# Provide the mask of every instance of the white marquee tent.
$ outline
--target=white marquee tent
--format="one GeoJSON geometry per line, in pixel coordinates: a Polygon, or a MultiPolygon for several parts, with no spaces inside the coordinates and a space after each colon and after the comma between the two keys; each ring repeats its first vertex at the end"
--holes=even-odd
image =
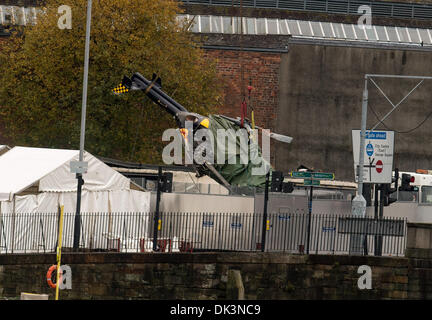
{"type": "MultiPolygon", "coordinates": [[[[15,147],[0,156],[0,251],[30,251],[51,250],[56,246],[58,227],[58,214],[60,206],[64,206],[65,218],[65,232],[63,241],[64,247],[71,247],[73,239],[73,222],[76,209],[77,193],[77,180],[75,174],[70,172],[70,162],[79,160],[79,151],[39,148],[15,147]]],[[[147,238],[150,204],[150,192],[146,192],[130,180],[87,152],[84,152],[84,161],[88,162],[87,172],[83,174],[84,184],[82,188],[81,213],[81,229],[80,246],[87,248],[106,248],[109,241],[118,240],[119,246],[128,243],[130,247],[136,247],[141,239],[147,238]]]]}

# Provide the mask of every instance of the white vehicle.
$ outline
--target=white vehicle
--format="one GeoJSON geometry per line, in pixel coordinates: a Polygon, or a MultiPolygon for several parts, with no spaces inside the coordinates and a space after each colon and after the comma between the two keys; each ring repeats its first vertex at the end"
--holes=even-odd
{"type": "Polygon", "coordinates": [[[418,170],[415,172],[399,172],[398,191],[397,196],[398,202],[417,202],[420,204],[432,204],[432,170],[418,170]],[[403,175],[409,175],[410,179],[409,185],[413,187],[413,190],[407,191],[401,190],[402,185],[403,175]]]}
{"type": "MultiPolygon", "coordinates": [[[[401,217],[406,217],[409,222],[423,222],[432,223],[432,170],[416,170],[416,172],[399,171],[398,191],[391,195],[393,197],[397,196],[397,201],[384,208],[384,216],[401,217]],[[402,187],[403,174],[410,176],[409,186],[414,187],[409,191],[404,191],[402,187]]],[[[394,182],[391,186],[394,187],[394,182]]]]}

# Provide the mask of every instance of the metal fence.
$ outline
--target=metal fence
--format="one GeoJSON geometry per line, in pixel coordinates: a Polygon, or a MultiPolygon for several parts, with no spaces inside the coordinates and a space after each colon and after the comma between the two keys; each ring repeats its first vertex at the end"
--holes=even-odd
{"type": "MultiPolygon", "coordinates": [[[[359,254],[403,256],[405,251],[406,229],[406,220],[398,218],[356,218],[352,216],[315,214],[271,213],[265,216],[261,213],[160,213],[156,222],[154,213],[81,213],[80,251],[143,252],[153,252],[154,247],[159,252],[235,251],[256,251],[325,254],[359,254]]],[[[4,214],[0,215],[0,254],[23,253],[51,253],[56,251],[58,236],[59,213],[4,214]]],[[[64,213],[63,251],[72,250],[75,213],[64,213]]]]}
{"type": "MultiPolygon", "coordinates": [[[[365,5],[371,7],[373,16],[380,16],[397,18],[420,19],[428,19],[432,18],[432,5],[428,4],[404,3],[381,1],[362,1],[340,0],[242,0],[243,7],[264,8],[268,8],[317,12],[336,14],[346,14],[359,15],[358,10],[360,6],[365,5]]],[[[187,4],[199,4],[225,6],[240,6],[240,0],[181,0],[187,4]]]]}

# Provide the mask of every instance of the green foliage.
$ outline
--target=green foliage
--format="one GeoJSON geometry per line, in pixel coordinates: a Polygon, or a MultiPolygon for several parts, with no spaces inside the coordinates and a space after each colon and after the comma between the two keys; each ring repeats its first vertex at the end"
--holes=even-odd
{"type": "MultiPolygon", "coordinates": [[[[94,154],[126,160],[153,163],[161,163],[161,154],[164,144],[161,139],[163,130],[175,126],[175,122],[162,110],[138,91],[118,97],[111,94],[111,89],[121,82],[123,75],[130,75],[137,71],[149,78],[155,71],[162,79],[163,89],[191,111],[206,114],[214,110],[220,97],[221,88],[218,81],[214,62],[205,57],[203,50],[198,47],[193,35],[187,31],[186,22],[177,22],[176,15],[180,10],[176,0],[100,0],[93,2],[91,36],[85,149],[94,154]]],[[[65,1],[46,0],[43,14],[39,14],[37,24],[15,32],[10,40],[0,43],[0,118],[6,130],[5,135],[11,138],[14,144],[20,145],[79,149],[86,17],[86,0],[69,0],[67,4],[72,8],[72,29],[58,29],[57,22],[61,15],[56,11],[65,1]]]]}

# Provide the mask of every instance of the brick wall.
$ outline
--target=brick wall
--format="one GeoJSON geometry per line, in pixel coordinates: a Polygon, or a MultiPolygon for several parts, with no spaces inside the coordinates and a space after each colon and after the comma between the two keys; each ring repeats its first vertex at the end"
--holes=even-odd
{"type": "MultiPolygon", "coordinates": [[[[221,77],[223,82],[224,102],[218,111],[220,113],[232,117],[241,117],[241,104],[245,95],[248,108],[248,118],[250,118],[251,106],[254,110],[254,117],[257,125],[267,129],[273,129],[275,125],[276,114],[276,110],[278,102],[279,84],[280,54],[276,53],[255,52],[251,52],[232,50],[206,50],[206,55],[211,58],[216,59],[218,73],[221,77]],[[249,100],[247,87],[250,83],[253,88],[250,102],[249,100]]],[[[274,148],[271,144],[271,161],[274,165],[274,148]]]]}
{"type": "Polygon", "coordinates": [[[220,110],[221,113],[231,116],[240,116],[240,108],[243,97],[242,92],[242,86],[246,97],[246,101],[249,105],[247,86],[251,83],[253,88],[251,95],[251,104],[254,110],[257,125],[267,128],[272,128],[274,125],[276,104],[278,103],[278,94],[279,88],[278,79],[280,63],[280,54],[257,52],[245,52],[226,50],[207,50],[206,55],[217,60],[217,69],[224,82],[224,90],[225,98],[223,107],[220,110]],[[243,69],[243,83],[242,80],[242,67],[243,69]]]}
{"type": "MultiPolygon", "coordinates": [[[[227,299],[228,270],[240,270],[246,299],[432,299],[432,260],[428,259],[385,257],[347,256],[294,255],[278,253],[163,253],[155,254],[103,253],[91,254],[85,253],[62,255],[62,263],[70,266],[72,270],[72,290],[63,290],[59,296],[63,299],[227,299]],[[360,276],[357,272],[360,265],[370,265],[372,272],[372,289],[359,290],[357,283],[360,276]]],[[[34,255],[0,255],[0,298],[17,299],[21,292],[48,293],[53,300],[54,290],[49,288],[45,280],[47,269],[55,262],[55,255],[34,255]]]]}

